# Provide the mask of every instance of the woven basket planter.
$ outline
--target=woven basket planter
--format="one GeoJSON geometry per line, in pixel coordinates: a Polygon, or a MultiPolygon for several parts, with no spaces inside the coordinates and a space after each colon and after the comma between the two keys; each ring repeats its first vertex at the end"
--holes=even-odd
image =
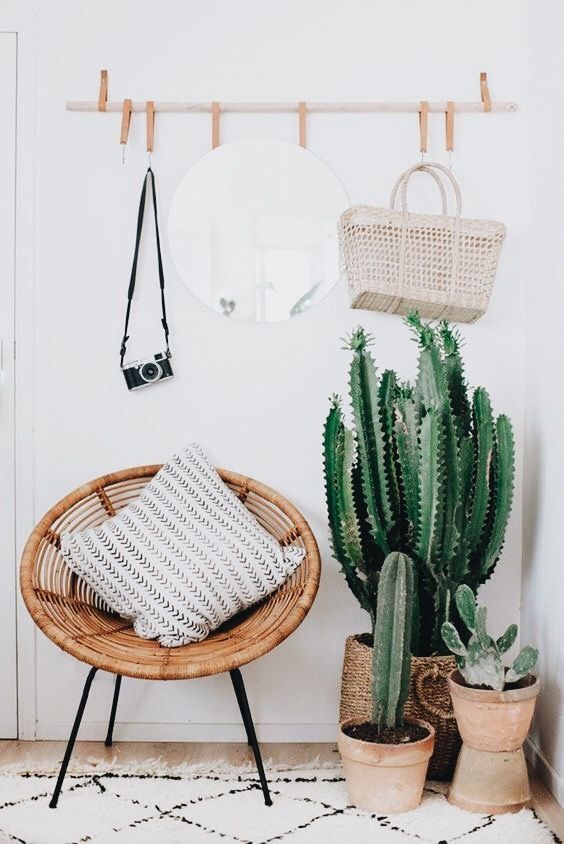
{"type": "Polygon", "coordinates": [[[362,205],[346,209],[339,223],[340,260],[341,270],[348,278],[351,307],[402,314],[417,310],[422,317],[468,323],[476,321],[487,310],[506,229],[502,222],[461,218],[461,190],[449,169],[440,164],[424,163],[410,168],[401,175],[393,190],[389,209],[362,205]],[[417,172],[425,172],[435,180],[442,198],[442,215],[410,213],[407,207],[407,188],[410,177],[417,172]],[[447,201],[442,176],[450,180],[456,199],[456,212],[452,216],[447,214],[447,201]],[[399,193],[401,209],[394,208],[399,193]]]}
{"type": "MultiPolygon", "coordinates": [[[[405,716],[410,719],[427,720],[436,730],[435,749],[429,764],[428,778],[440,780],[451,780],[461,744],[461,740],[453,710],[447,679],[450,673],[456,668],[454,657],[446,656],[431,657],[412,657],[410,693],[405,708],[405,716]]],[[[349,636],[346,641],[342,678],[340,709],[340,722],[357,717],[370,719],[372,707],[371,686],[372,648],[355,636],[349,636]]]]}

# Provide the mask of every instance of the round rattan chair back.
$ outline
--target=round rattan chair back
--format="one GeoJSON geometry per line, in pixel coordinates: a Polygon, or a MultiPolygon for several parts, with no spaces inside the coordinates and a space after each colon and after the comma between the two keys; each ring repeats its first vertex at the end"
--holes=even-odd
{"type": "Polygon", "coordinates": [[[291,634],[305,617],[316,595],[320,574],[320,559],[316,541],[306,521],[291,503],[262,483],[221,468],[219,474],[266,530],[283,545],[292,543],[301,545],[307,551],[300,567],[280,589],[257,605],[233,618],[201,642],[170,649],[136,635],[130,622],[111,612],[85,582],[68,568],[60,551],[60,534],[65,531],[77,531],[99,524],[139,496],[142,489],[161,467],[152,465],[129,469],[99,478],[70,493],[49,511],[34,529],[23,552],[20,580],[23,599],[37,626],[59,647],[89,665],[121,675],[147,679],[188,679],[232,670],[268,652],[291,634]]]}

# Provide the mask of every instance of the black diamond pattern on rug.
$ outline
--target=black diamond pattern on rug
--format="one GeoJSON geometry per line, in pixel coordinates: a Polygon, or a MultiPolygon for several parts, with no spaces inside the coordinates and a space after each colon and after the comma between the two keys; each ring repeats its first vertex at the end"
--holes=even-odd
{"type": "Polygon", "coordinates": [[[428,783],[421,806],[416,811],[394,816],[380,816],[360,811],[348,805],[342,769],[277,772],[269,775],[274,806],[265,808],[260,785],[254,774],[224,774],[162,775],[115,772],[68,775],[57,810],[47,808],[55,775],[0,773],[0,840],[36,844],[196,844],[287,844],[408,844],[553,844],[559,840],[530,810],[494,817],[463,812],[446,802],[443,785],[428,783]]]}

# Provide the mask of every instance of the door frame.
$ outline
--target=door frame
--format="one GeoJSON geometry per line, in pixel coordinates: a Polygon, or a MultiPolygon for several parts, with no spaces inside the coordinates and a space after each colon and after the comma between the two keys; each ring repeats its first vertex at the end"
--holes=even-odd
{"type": "Polygon", "coordinates": [[[17,736],[17,665],[15,535],[15,410],[14,333],[15,311],[15,200],[17,73],[17,34],[10,32],[0,32],[0,50],[1,74],[5,82],[1,95],[1,106],[6,117],[1,126],[2,181],[3,187],[1,205],[2,244],[0,260],[2,276],[2,285],[0,321],[0,427],[1,447],[2,509],[0,514],[2,566],[1,630],[3,651],[0,661],[4,691],[0,708],[0,737],[12,739],[17,736]]]}
{"type": "MultiPolygon", "coordinates": [[[[33,427],[34,377],[34,263],[35,226],[34,214],[35,180],[34,171],[35,147],[36,75],[35,55],[36,35],[35,16],[30,12],[22,11],[20,3],[7,1],[2,7],[0,22],[0,32],[16,34],[16,163],[15,186],[15,241],[14,390],[15,430],[14,441],[15,479],[15,554],[17,584],[20,555],[31,528],[35,522],[34,491],[34,448],[33,427]]],[[[17,718],[19,739],[35,739],[36,732],[35,627],[24,605],[17,587],[16,610],[17,718]]]]}

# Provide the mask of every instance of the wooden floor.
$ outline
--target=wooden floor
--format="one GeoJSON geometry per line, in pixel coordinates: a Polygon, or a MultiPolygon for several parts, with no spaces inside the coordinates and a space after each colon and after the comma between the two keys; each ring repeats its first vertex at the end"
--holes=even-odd
{"type": "MultiPolygon", "coordinates": [[[[184,764],[207,764],[220,761],[237,766],[253,759],[252,753],[246,744],[238,743],[164,743],[116,742],[112,748],[105,748],[103,744],[96,742],[77,742],[73,755],[73,762],[86,766],[105,761],[126,766],[141,766],[149,760],[158,760],[164,766],[174,766],[184,764]]],[[[314,762],[322,764],[339,764],[339,757],[336,745],[327,743],[261,743],[262,757],[275,765],[299,766],[314,762]]],[[[25,741],[0,741],[0,766],[16,763],[22,766],[55,766],[62,757],[65,746],[63,742],[49,741],[26,742],[25,741]]],[[[557,803],[552,795],[540,781],[531,775],[532,804],[538,815],[560,838],[564,839],[564,811],[557,803]]]]}
{"type": "MultiPolygon", "coordinates": [[[[149,759],[159,759],[163,766],[174,766],[184,764],[208,764],[220,760],[228,764],[237,766],[254,759],[252,751],[246,743],[187,743],[115,742],[111,748],[106,748],[102,743],[90,741],[86,742],[77,741],[73,753],[73,760],[83,764],[96,759],[105,760],[127,766],[140,765],[149,759]]],[[[261,752],[264,760],[276,765],[301,766],[318,759],[321,764],[341,764],[336,744],[322,743],[261,743],[261,752]]],[[[0,766],[16,762],[23,764],[42,765],[56,764],[63,756],[65,744],[59,741],[8,741],[0,741],[0,766]]]]}

